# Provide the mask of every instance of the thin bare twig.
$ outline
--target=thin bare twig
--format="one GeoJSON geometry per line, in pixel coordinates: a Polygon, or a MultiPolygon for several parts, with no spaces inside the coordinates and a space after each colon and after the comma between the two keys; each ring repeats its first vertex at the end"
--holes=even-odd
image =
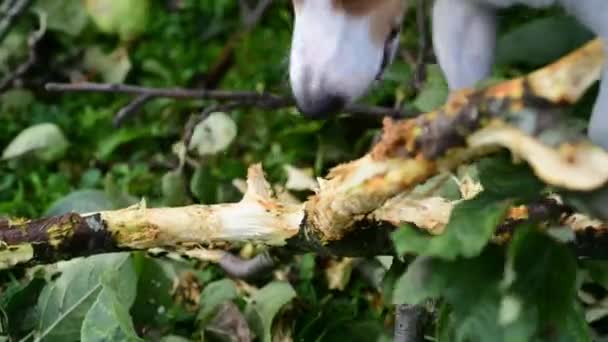
{"type": "Polygon", "coordinates": [[[128,104],[120,109],[114,116],[113,123],[114,127],[119,127],[142,107],[151,100],[153,99],[153,96],[147,94],[143,94],[138,96],[134,99],[128,104]]]}
{"type": "MultiPolygon", "coordinates": [[[[272,3],[272,0],[261,0],[252,9],[249,5],[246,0],[240,0],[241,18],[244,24],[244,29],[235,33],[228,39],[227,43],[216,62],[212,66],[206,75],[201,88],[208,89],[215,88],[231,67],[234,61],[234,52],[242,38],[246,33],[254,29],[272,3]]],[[[127,105],[119,110],[113,121],[114,126],[118,127],[135,114],[147,103],[155,97],[144,94],[135,98],[127,105]]]]}
{"type": "Polygon", "coordinates": [[[428,32],[426,24],[426,8],[424,0],[417,0],[416,7],[417,14],[416,12],[418,35],[418,50],[414,75],[413,84],[416,89],[420,89],[422,86],[426,78],[426,64],[425,62],[429,46],[428,41],[428,32]]]}
{"type": "Polygon", "coordinates": [[[6,11],[0,22],[0,42],[3,40],[10,30],[16,20],[20,15],[24,13],[27,8],[32,4],[32,0],[18,0],[9,4],[7,9],[2,8],[6,11]]]}
{"type": "MultiPolygon", "coordinates": [[[[120,84],[112,84],[83,82],[84,83],[48,83],[45,87],[47,91],[60,92],[95,92],[119,94],[126,94],[139,96],[146,95],[151,99],[156,98],[169,98],[185,100],[199,99],[204,100],[229,101],[244,107],[250,106],[268,110],[290,107],[294,105],[294,100],[289,97],[285,97],[270,93],[246,91],[213,90],[199,89],[175,88],[152,88],[132,85],[120,84]]],[[[383,107],[360,105],[350,105],[343,111],[347,113],[382,117],[387,116],[402,118],[412,116],[418,113],[397,110],[383,107]]]]}
{"type": "Polygon", "coordinates": [[[261,19],[268,8],[272,4],[273,0],[259,0],[253,8],[248,4],[247,0],[241,0],[240,2],[241,18],[245,26],[246,30],[248,30],[257,25],[257,24],[261,19]]]}
{"type": "Polygon", "coordinates": [[[267,276],[277,265],[277,260],[268,252],[261,253],[249,260],[243,259],[231,253],[225,252],[223,256],[220,259],[218,263],[226,273],[235,278],[249,280],[255,278],[267,276]]]}
{"type": "Polygon", "coordinates": [[[9,88],[16,80],[20,78],[28,72],[37,62],[38,58],[37,51],[38,45],[40,41],[46,32],[46,17],[43,15],[39,15],[40,26],[38,30],[32,33],[31,34],[28,39],[29,53],[28,59],[24,62],[18,66],[17,66],[15,70],[4,77],[0,81],[0,92],[1,92],[9,88]]]}

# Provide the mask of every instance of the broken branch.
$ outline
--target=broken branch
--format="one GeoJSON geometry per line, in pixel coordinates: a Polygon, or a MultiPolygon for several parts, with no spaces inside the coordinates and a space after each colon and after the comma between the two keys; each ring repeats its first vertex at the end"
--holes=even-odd
{"type": "MultiPolygon", "coordinates": [[[[115,249],[146,249],[161,247],[195,248],[200,245],[216,247],[227,243],[253,241],[272,246],[287,246],[292,250],[311,250],[347,256],[393,254],[392,245],[388,236],[396,225],[415,222],[419,228],[437,234],[442,232],[453,203],[445,203],[426,212],[430,217],[417,217],[407,210],[397,210],[409,204],[402,201],[413,188],[435,175],[505,147],[518,157],[530,164],[540,179],[551,185],[579,191],[593,191],[608,182],[608,153],[583,139],[546,145],[537,136],[555,123],[554,110],[560,105],[575,102],[599,76],[603,59],[601,44],[596,40],[554,64],[524,77],[482,89],[465,91],[438,110],[413,119],[396,122],[387,119],[382,139],[371,152],[360,159],[334,168],[326,179],[320,181],[319,191],[304,204],[283,203],[273,196],[260,166],[252,166],[249,171],[247,191],[242,201],[230,204],[200,205],[177,208],[147,208],[141,205],[125,209],[84,215],[72,214],[32,221],[5,223],[0,232],[0,238],[4,243],[0,261],[6,268],[18,263],[51,262],[60,258],[115,249]],[[519,116],[532,110],[540,123],[532,132],[525,131],[517,126],[519,116]]],[[[558,211],[559,222],[569,227],[575,235],[575,246],[590,247],[583,253],[605,257],[608,228],[605,223],[591,220],[582,216],[558,211]]],[[[522,219],[520,208],[510,215],[522,219]]]]}

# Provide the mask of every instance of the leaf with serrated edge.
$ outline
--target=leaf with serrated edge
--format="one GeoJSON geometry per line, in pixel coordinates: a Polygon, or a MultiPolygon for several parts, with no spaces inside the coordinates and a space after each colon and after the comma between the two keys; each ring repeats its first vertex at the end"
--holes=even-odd
{"type": "Polygon", "coordinates": [[[295,291],[289,283],[277,281],[269,284],[257,291],[252,297],[245,311],[250,327],[255,331],[259,338],[265,342],[272,341],[271,331],[273,320],[283,306],[290,302],[296,295],[295,291]]]}
{"type": "Polygon", "coordinates": [[[60,268],[61,274],[58,278],[48,283],[39,297],[38,306],[39,320],[36,331],[38,337],[47,341],[71,341],[80,339],[81,325],[87,313],[97,299],[103,287],[102,282],[102,276],[107,273],[119,273],[115,276],[119,279],[116,285],[118,296],[122,302],[129,305],[134,297],[136,282],[133,273],[133,268],[129,253],[115,253],[105,255],[95,256],[84,259],[76,259],[63,263],[60,268]]]}

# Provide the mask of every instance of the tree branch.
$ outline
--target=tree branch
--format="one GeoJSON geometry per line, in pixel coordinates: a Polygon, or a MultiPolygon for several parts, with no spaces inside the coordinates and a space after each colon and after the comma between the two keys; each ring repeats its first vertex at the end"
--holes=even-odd
{"type": "MultiPolygon", "coordinates": [[[[148,100],[156,98],[170,98],[182,100],[206,100],[227,101],[237,104],[242,107],[255,107],[267,110],[275,110],[281,108],[292,107],[295,103],[292,98],[279,96],[271,93],[244,91],[212,90],[200,89],[174,88],[154,88],[122,84],[109,84],[99,83],[84,82],[71,84],[59,83],[48,83],[45,87],[47,91],[56,92],[91,92],[121,94],[137,96],[141,99],[145,95],[148,100]]],[[[345,113],[350,113],[360,115],[402,117],[407,117],[413,115],[413,113],[383,107],[360,105],[355,104],[346,108],[345,113]]]]}
{"type": "MultiPolygon", "coordinates": [[[[392,254],[392,244],[388,235],[398,225],[411,222],[433,234],[442,234],[454,203],[447,202],[427,210],[420,209],[421,202],[414,202],[406,195],[416,186],[433,176],[504,148],[511,150],[517,157],[529,163],[541,180],[550,185],[577,191],[594,191],[608,182],[608,153],[583,139],[561,141],[550,146],[540,141],[537,137],[557,122],[554,112],[555,106],[576,102],[599,77],[603,63],[603,49],[598,39],[559,61],[527,76],[478,90],[465,91],[440,109],[417,118],[396,122],[386,119],[383,137],[368,155],[354,161],[334,168],[326,179],[320,180],[319,191],[305,203],[295,204],[282,202],[273,195],[260,166],[250,167],[244,199],[237,203],[212,205],[197,205],[178,208],[146,208],[144,204],[126,209],[81,215],[72,214],[25,222],[6,222],[0,232],[0,238],[4,243],[4,252],[0,254],[0,261],[6,267],[21,263],[51,262],[63,258],[117,249],[183,248],[191,249],[201,245],[215,247],[236,242],[253,241],[272,246],[286,246],[294,252],[307,250],[343,256],[358,256],[392,254]],[[537,128],[529,133],[518,128],[518,122],[532,111],[536,113],[537,128]]],[[[571,229],[575,237],[575,245],[596,250],[584,252],[607,258],[608,228],[605,223],[591,220],[580,215],[558,211],[560,222],[571,229]]],[[[504,219],[523,219],[519,207],[504,219]]]]}
{"type": "Polygon", "coordinates": [[[418,49],[414,74],[413,81],[415,89],[421,89],[425,79],[426,79],[426,59],[429,48],[429,42],[426,18],[426,2],[423,0],[416,0],[416,15],[418,38],[418,49]]]}
{"type": "MultiPolygon", "coordinates": [[[[2,92],[9,88],[15,81],[25,75],[38,61],[38,50],[37,52],[38,45],[46,32],[46,18],[43,14],[39,16],[40,26],[38,30],[30,34],[28,40],[29,54],[27,60],[15,68],[15,70],[8,74],[0,80],[0,92],[2,92]]],[[[0,30],[0,42],[2,39],[0,30]]]]}
{"type": "Polygon", "coordinates": [[[22,15],[32,3],[32,0],[17,0],[13,2],[8,2],[8,8],[4,9],[3,17],[0,20],[0,42],[2,42],[8,33],[18,17],[22,15]]]}

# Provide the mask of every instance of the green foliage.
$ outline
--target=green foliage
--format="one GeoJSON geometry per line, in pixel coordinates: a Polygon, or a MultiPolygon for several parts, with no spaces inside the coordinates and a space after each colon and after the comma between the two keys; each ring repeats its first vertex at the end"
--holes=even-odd
{"type": "Polygon", "coordinates": [[[503,35],[498,43],[497,58],[497,62],[501,64],[526,64],[530,66],[541,66],[552,62],[572,50],[580,46],[593,37],[593,35],[572,17],[564,15],[554,15],[556,16],[543,17],[527,22],[503,35]],[[538,44],[541,40],[544,44],[538,44]]]}
{"type": "Polygon", "coordinates": [[[47,25],[49,30],[57,31],[72,36],[78,36],[84,29],[88,22],[87,14],[82,4],[84,2],[80,0],[39,0],[35,2],[35,8],[39,11],[46,14],[47,18],[47,25]]]}
{"type": "Polygon", "coordinates": [[[454,259],[460,256],[470,257],[475,256],[482,250],[492,236],[496,228],[503,220],[510,203],[502,200],[497,200],[493,197],[483,194],[476,198],[459,203],[454,209],[450,217],[450,221],[446,228],[446,232],[440,236],[434,237],[418,231],[413,227],[406,227],[397,231],[393,236],[397,251],[401,254],[410,253],[454,259]]]}
{"type": "Polygon", "coordinates": [[[128,306],[127,307],[117,291],[117,286],[113,284],[107,284],[103,283],[103,287],[97,299],[90,309],[87,313],[81,327],[81,341],[107,341],[111,340],[130,341],[142,341],[137,335],[134,329],[128,306]]]}
{"type": "Polygon", "coordinates": [[[425,300],[442,298],[445,302],[441,310],[441,318],[438,324],[438,336],[443,336],[442,340],[467,341],[481,341],[490,340],[501,341],[544,340],[548,338],[566,341],[590,341],[589,329],[585,324],[579,305],[575,300],[576,286],[576,264],[570,250],[545,235],[521,226],[505,256],[496,248],[487,249],[477,257],[466,259],[462,258],[451,261],[428,257],[420,257],[412,263],[397,284],[393,300],[398,303],[421,303],[425,300]]]}
{"type": "Polygon", "coordinates": [[[524,202],[531,201],[540,197],[542,191],[545,187],[543,183],[536,178],[531,169],[525,163],[514,164],[507,155],[490,158],[485,158],[478,163],[478,177],[484,189],[484,193],[497,199],[512,199],[519,202],[524,202]]]}
{"type": "Polygon", "coordinates": [[[486,245],[498,226],[505,218],[508,208],[515,203],[534,200],[541,196],[544,185],[534,175],[531,169],[523,164],[513,164],[507,157],[499,156],[482,159],[477,165],[477,177],[485,190],[475,198],[459,202],[454,208],[444,234],[434,237],[419,231],[410,225],[392,234],[398,254],[413,253],[419,255],[438,257],[452,260],[458,257],[473,257],[478,255],[486,245]]]}
{"type": "Polygon", "coordinates": [[[204,322],[209,320],[215,312],[218,306],[237,297],[237,290],[234,282],[228,279],[222,279],[209,284],[205,288],[201,294],[201,310],[196,318],[204,322]]]}
{"type": "Polygon", "coordinates": [[[290,284],[282,282],[273,282],[258,290],[252,297],[245,311],[249,322],[252,328],[260,339],[266,342],[271,342],[272,338],[271,329],[273,321],[279,310],[293,299],[296,295],[296,293],[290,284]]]}
{"type": "Polygon", "coordinates": [[[149,9],[150,5],[148,0],[126,0],[122,1],[102,0],[85,0],[86,7],[89,14],[95,23],[102,32],[109,34],[118,34],[122,40],[129,40],[144,32],[147,26],[149,15],[149,9]]]}
{"type": "Polygon", "coordinates": [[[414,101],[414,105],[421,111],[426,112],[431,111],[442,105],[447,99],[449,90],[448,89],[447,83],[443,77],[443,73],[437,64],[427,66],[426,72],[427,74],[427,79],[422,89],[414,101]]]}
{"type": "Polygon", "coordinates": [[[112,336],[122,336],[133,335],[133,331],[128,331],[130,323],[128,319],[128,311],[134,300],[137,280],[130,255],[126,253],[97,256],[81,261],[77,260],[68,262],[60,266],[61,275],[55,280],[48,283],[41,293],[38,302],[38,323],[35,336],[46,341],[76,341],[82,338],[89,340],[103,340],[98,331],[104,331],[112,336]]]}
{"type": "Polygon", "coordinates": [[[97,211],[109,210],[118,208],[105,192],[97,190],[80,190],[71,193],[55,202],[45,213],[45,216],[63,215],[70,212],[83,213],[89,213],[97,211]]]}

